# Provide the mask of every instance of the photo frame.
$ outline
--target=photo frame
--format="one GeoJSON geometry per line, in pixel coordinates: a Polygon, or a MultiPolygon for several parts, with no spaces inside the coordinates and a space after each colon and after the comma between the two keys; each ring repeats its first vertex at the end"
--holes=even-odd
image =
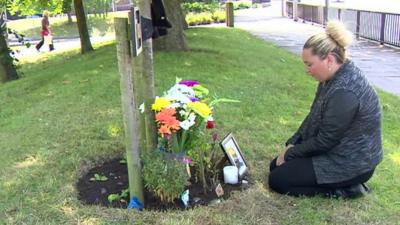
{"type": "Polygon", "coordinates": [[[142,51],[143,50],[142,45],[142,30],[141,25],[142,27],[141,20],[141,16],[138,7],[131,7],[131,10],[129,14],[129,18],[131,26],[131,53],[133,57],[135,57],[139,55],[142,51]]]}
{"type": "Polygon", "coordinates": [[[239,174],[238,174],[240,178],[242,178],[247,174],[248,170],[248,165],[243,155],[237,142],[232,133],[229,133],[220,143],[220,145],[225,155],[228,159],[231,165],[235,166],[238,168],[239,174]]]}

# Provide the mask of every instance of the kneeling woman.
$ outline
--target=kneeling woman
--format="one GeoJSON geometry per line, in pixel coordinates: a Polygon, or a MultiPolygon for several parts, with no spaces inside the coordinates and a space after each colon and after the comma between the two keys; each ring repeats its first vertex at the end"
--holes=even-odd
{"type": "Polygon", "coordinates": [[[369,190],[364,183],[370,179],[374,172],[375,168],[382,159],[381,128],[381,114],[379,101],[376,93],[362,73],[346,56],[346,47],[350,44],[352,36],[340,22],[329,22],[324,33],[317,34],[308,39],[303,48],[302,56],[307,72],[319,82],[317,92],[309,113],[296,133],[287,141],[285,150],[270,163],[269,187],[279,193],[297,196],[301,195],[310,196],[321,194],[331,196],[355,197],[369,190]]]}

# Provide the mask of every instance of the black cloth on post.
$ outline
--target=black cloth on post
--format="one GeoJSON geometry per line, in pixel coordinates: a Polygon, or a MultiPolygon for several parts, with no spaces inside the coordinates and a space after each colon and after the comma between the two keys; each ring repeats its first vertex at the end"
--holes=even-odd
{"type": "Polygon", "coordinates": [[[167,29],[172,27],[171,23],[168,21],[165,10],[162,0],[152,0],[151,7],[151,13],[153,28],[153,33],[152,38],[158,38],[156,37],[167,35],[167,29]]]}

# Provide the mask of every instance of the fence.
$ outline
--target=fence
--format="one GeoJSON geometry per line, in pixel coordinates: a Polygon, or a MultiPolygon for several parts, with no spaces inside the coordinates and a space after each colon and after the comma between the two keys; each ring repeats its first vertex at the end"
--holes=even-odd
{"type": "MultiPolygon", "coordinates": [[[[382,44],[387,44],[400,47],[400,14],[390,13],[376,12],[360,10],[336,8],[331,7],[328,11],[328,20],[336,19],[341,21],[346,24],[350,31],[356,34],[357,38],[360,37],[380,42],[382,44]]],[[[295,8],[292,1],[286,1],[286,12],[288,17],[297,19],[298,18],[308,22],[323,24],[326,17],[324,14],[324,6],[320,6],[308,5],[300,3],[297,4],[297,12],[294,11],[296,7],[295,8]]]]}

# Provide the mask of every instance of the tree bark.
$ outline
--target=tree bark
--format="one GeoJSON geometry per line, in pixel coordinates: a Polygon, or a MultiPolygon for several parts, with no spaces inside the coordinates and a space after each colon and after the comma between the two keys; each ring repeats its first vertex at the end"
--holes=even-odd
{"type": "Polygon", "coordinates": [[[13,60],[10,55],[10,51],[7,44],[3,30],[4,29],[0,29],[0,83],[1,83],[12,80],[18,79],[18,75],[15,67],[13,63],[13,60]]]}
{"type": "Polygon", "coordinates": [[[86,18],[83,5],[83,0],[74,0],[74,4],[77,22],[81,45],[81,53],[84,54],[88,52],[93,51],[93,48],[91,43],[87,25],[86,18]]]}
{"type": "Polygon", "coordinates": [[[184,18],[181,6],[181,0],[165,0],[164,3],[167,18],[172,23],[172,28],[168,29],[168,34],[159,38],[154,40],[154,49],[158,50],[173,51],[178,51],[187,50],[187,46],[186,39],[184,32],[184,18]]]}

